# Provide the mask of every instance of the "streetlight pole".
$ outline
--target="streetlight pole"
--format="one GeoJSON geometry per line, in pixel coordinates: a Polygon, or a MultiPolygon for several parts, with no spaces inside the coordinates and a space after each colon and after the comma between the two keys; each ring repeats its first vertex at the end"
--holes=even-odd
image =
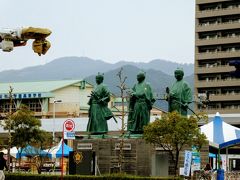
{"type": "Polygon", "coordinates": [[[53,103],[53,130],[52,134],[53,138],[53,143],[55,146],[55,112],[56,114],[55,108],[55,104],[58,103],[62,102],[62,100],[54,100],[53,103]]]}

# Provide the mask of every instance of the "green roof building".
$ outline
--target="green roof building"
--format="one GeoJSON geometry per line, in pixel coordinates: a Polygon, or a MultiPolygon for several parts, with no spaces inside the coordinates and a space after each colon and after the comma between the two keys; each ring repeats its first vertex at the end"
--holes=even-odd
{"type": "Polygon", "coordinates": [[[23,104],[27,105],[30,109],[30,110],[34,111],[36,116],[43,117],[54,116],[52,115],[61,116],[69,116],[78,117],[85,113],[88,108],[87,104],[89,97],[88,97],[93,89],[93,85],[83,80],[60,80],[56,81],[47,81],[25,82],[0,83],[0,112],[3,116],[9,111],[10,103],[10,87],[13,89],[12,94],[13,102],[12,106],[13,110],[23,104]],[[80,109],[84,109],[82,113],[80,109]]]}

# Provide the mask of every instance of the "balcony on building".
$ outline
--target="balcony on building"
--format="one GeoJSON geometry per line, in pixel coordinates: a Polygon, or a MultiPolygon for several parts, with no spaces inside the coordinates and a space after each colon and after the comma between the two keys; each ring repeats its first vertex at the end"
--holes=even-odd
{"type": "Polygon", "coordinates": [[[196,11],[196,18],[200,18],[211,17],[223,16],[231,14],[231,15],[238,14],[239,14],[240,8],[240,4],[235,4],[237,5],[231,5],[221,8],[221,7],[217,5],[212,7],[213,8],[208,8],[201,10],[196,11]]]}
{"type": "Polygon", "coordinates": [[[196,39],[195,45],[197,46],[212,45],[219,45],[224,44],[239,43],[240,41],[240,35],[232,34],[232,35],[221,37],[220,37],[216,35],[212,37],[208,36],[204,37],[206,38],[196,39]]]}
{"type": "Polygon", "coordinates": [[[202,32],[211,31],[220,30],[235,29],[239,28],[240,23],[240,19],[236,19],[234,20],[230,20],[225,22],[213,21],[201,23],[200,24],[196,26],[196,32],[202,32]]]}
{"type": "Polygon", "coordinates": [[[221,108],[209,108],[205,110],[203,110],[209,114],[216,114],[216,112],[219,112],[221,114],[234,114],[239,113],[240,109],[240,105],[238,108],[237,106],[235,107],[221,108]]]}
{"type": "Polygon", "coordinates": [[[198,53],[196,53],[196,56],[195,56],[197,60],[215,59],[222,58],[231,58],[240,57],[240,50],[236,50],[237,49],[233,50],[221,51],[216,50],[214,51],[210,51],[198,53]]]}
{"type": "Polygon", "coordinates": [[[226,65],[219,65],[216,63],[212,64],[207,64],[198,66],[195,71],[197,73],[195,74],[200,74],[215,73],[230,72],[235,70],[236,69],[232,66],[226,65]]]}
{"type": "Polygon", "coordinates": [[[230,78],[222,79],[216,79],[218,78],[213,79],[197,80],[195,82],[195,87],[198,88],[203,88],[220,87],[224,87],[239,86],[240,82],[240,79],[233,78],[229,77],[230,78]]]}
{"type": "Polygon", "coordinates": [[[240,93],[235,93],[234,91],[229,93],[215,94],[210,94],[209,99],[211,102],[218,101],[237,101],[235,100],[240,99],[240,93]]]}

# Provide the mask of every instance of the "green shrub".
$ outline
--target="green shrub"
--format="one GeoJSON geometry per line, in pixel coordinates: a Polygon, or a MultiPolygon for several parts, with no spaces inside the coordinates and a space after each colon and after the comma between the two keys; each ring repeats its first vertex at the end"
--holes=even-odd
{"type": "MultiPolygon", "coordinates": [[[[162,177],[144,177],[134,176],[123,174],[110,174],[112,175],[97,176],[93,176],[75,175],[64,175],[64,180],[87,180],[124,180],[122,179],[129,180],[170,180],[178,180],[181,178],[162,177]]],[[[19,173],[21,174],[15,173],[8,173],[10,174],[6,174],[6,180],[61,180],[61,176],[59,175],[45,175],[31,174],[19,173]]]]}

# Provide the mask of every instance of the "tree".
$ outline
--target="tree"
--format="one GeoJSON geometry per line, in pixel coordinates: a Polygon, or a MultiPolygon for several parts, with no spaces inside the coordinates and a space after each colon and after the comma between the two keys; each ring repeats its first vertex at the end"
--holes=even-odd
{"type": "Polygon", "coordinates": [[[125,99],[127,99],[126,93],[127,94],[126,90],[128,89],[125,83],[125,82],[127,78],[123,73],[123,68],[121,68],[117,74],[117,75],[119,79],[119,85],[117,85],[120,91],[121,105],[121,109],[118,109],[115,105],[113,106],[120,114],[119,119],[120,117],[121,123],[121,131],[119,147],[118,161],[118,165],[117,168],[119,168],[119,172],[122,173],[123,168],[124,154],[123,147],[124,149],[124,138],[126,125],[124,121],[126,114],[127,113],[124,106],[125,99]]]}
{"type": "MultiPolygon", "coordinates": [[[[21,156],[22,150],[28,145],[34,145],[40,150],[35,150],[33,154],[33,152],[25,152],[31,156],[41,156],[43,154],[41,154],[43,147],[46,147],[46,144],[50,145],[50,140],[52,137],[45,131],[40,129],[41,125],[41,121],[38,118],[34,117],[34,116],[33,112],[29,110],[27,106],[23,105],[18,109],[18,110],[10,115],[5,121],[4,130],[11,128],[11,144],[21,150],[19,152],[21,158],[21,156]]],[[[39,165],[39,162],[35,163],[38,170],[38,173],[41,173],[41,169],[43,161],[42,157],[39,165]]],[[[19,160],[19,166],[21,163],[21,159],[20,157],[19,160]]]]}
{"type": "Polygon", "coordinates": [[[23,148],[28,144],[29,144],[36,139],[34,138],[39,134],[40,130],[41,122],[39,119],[35,118],[33,112],[29,110],[27,106],[23,105],[17,110],[17,111],[12,114],[10,118],[8,118],[5,122],[7,126],[10,122],[11,120],[11,129],[12,141],[12,145],[23,148]]]}
{"type": "MultiPolygon", "coordinates": [[[[163,150],[168,151],[172,159],[175,163],[174,167],[175,169],[175,176],[177,173],[178,167],[179,155],[180,151],[184,149],[182,148],[187,145],[191,147],[193,145],[200,149],[205,142],[206,144],[206,136],[199,131],[198,124],[198,119],[193,116],[188,117],[181,116],[178,112],[174,112],[163,115],[161,119],[157,119],[153,122],[148,125],[144,127],[144,139],[148,142],[156,146],[160,146],[163,150]]],[[[207,118],[203,115],[201,115],[202,118],[207,118]]]]}

